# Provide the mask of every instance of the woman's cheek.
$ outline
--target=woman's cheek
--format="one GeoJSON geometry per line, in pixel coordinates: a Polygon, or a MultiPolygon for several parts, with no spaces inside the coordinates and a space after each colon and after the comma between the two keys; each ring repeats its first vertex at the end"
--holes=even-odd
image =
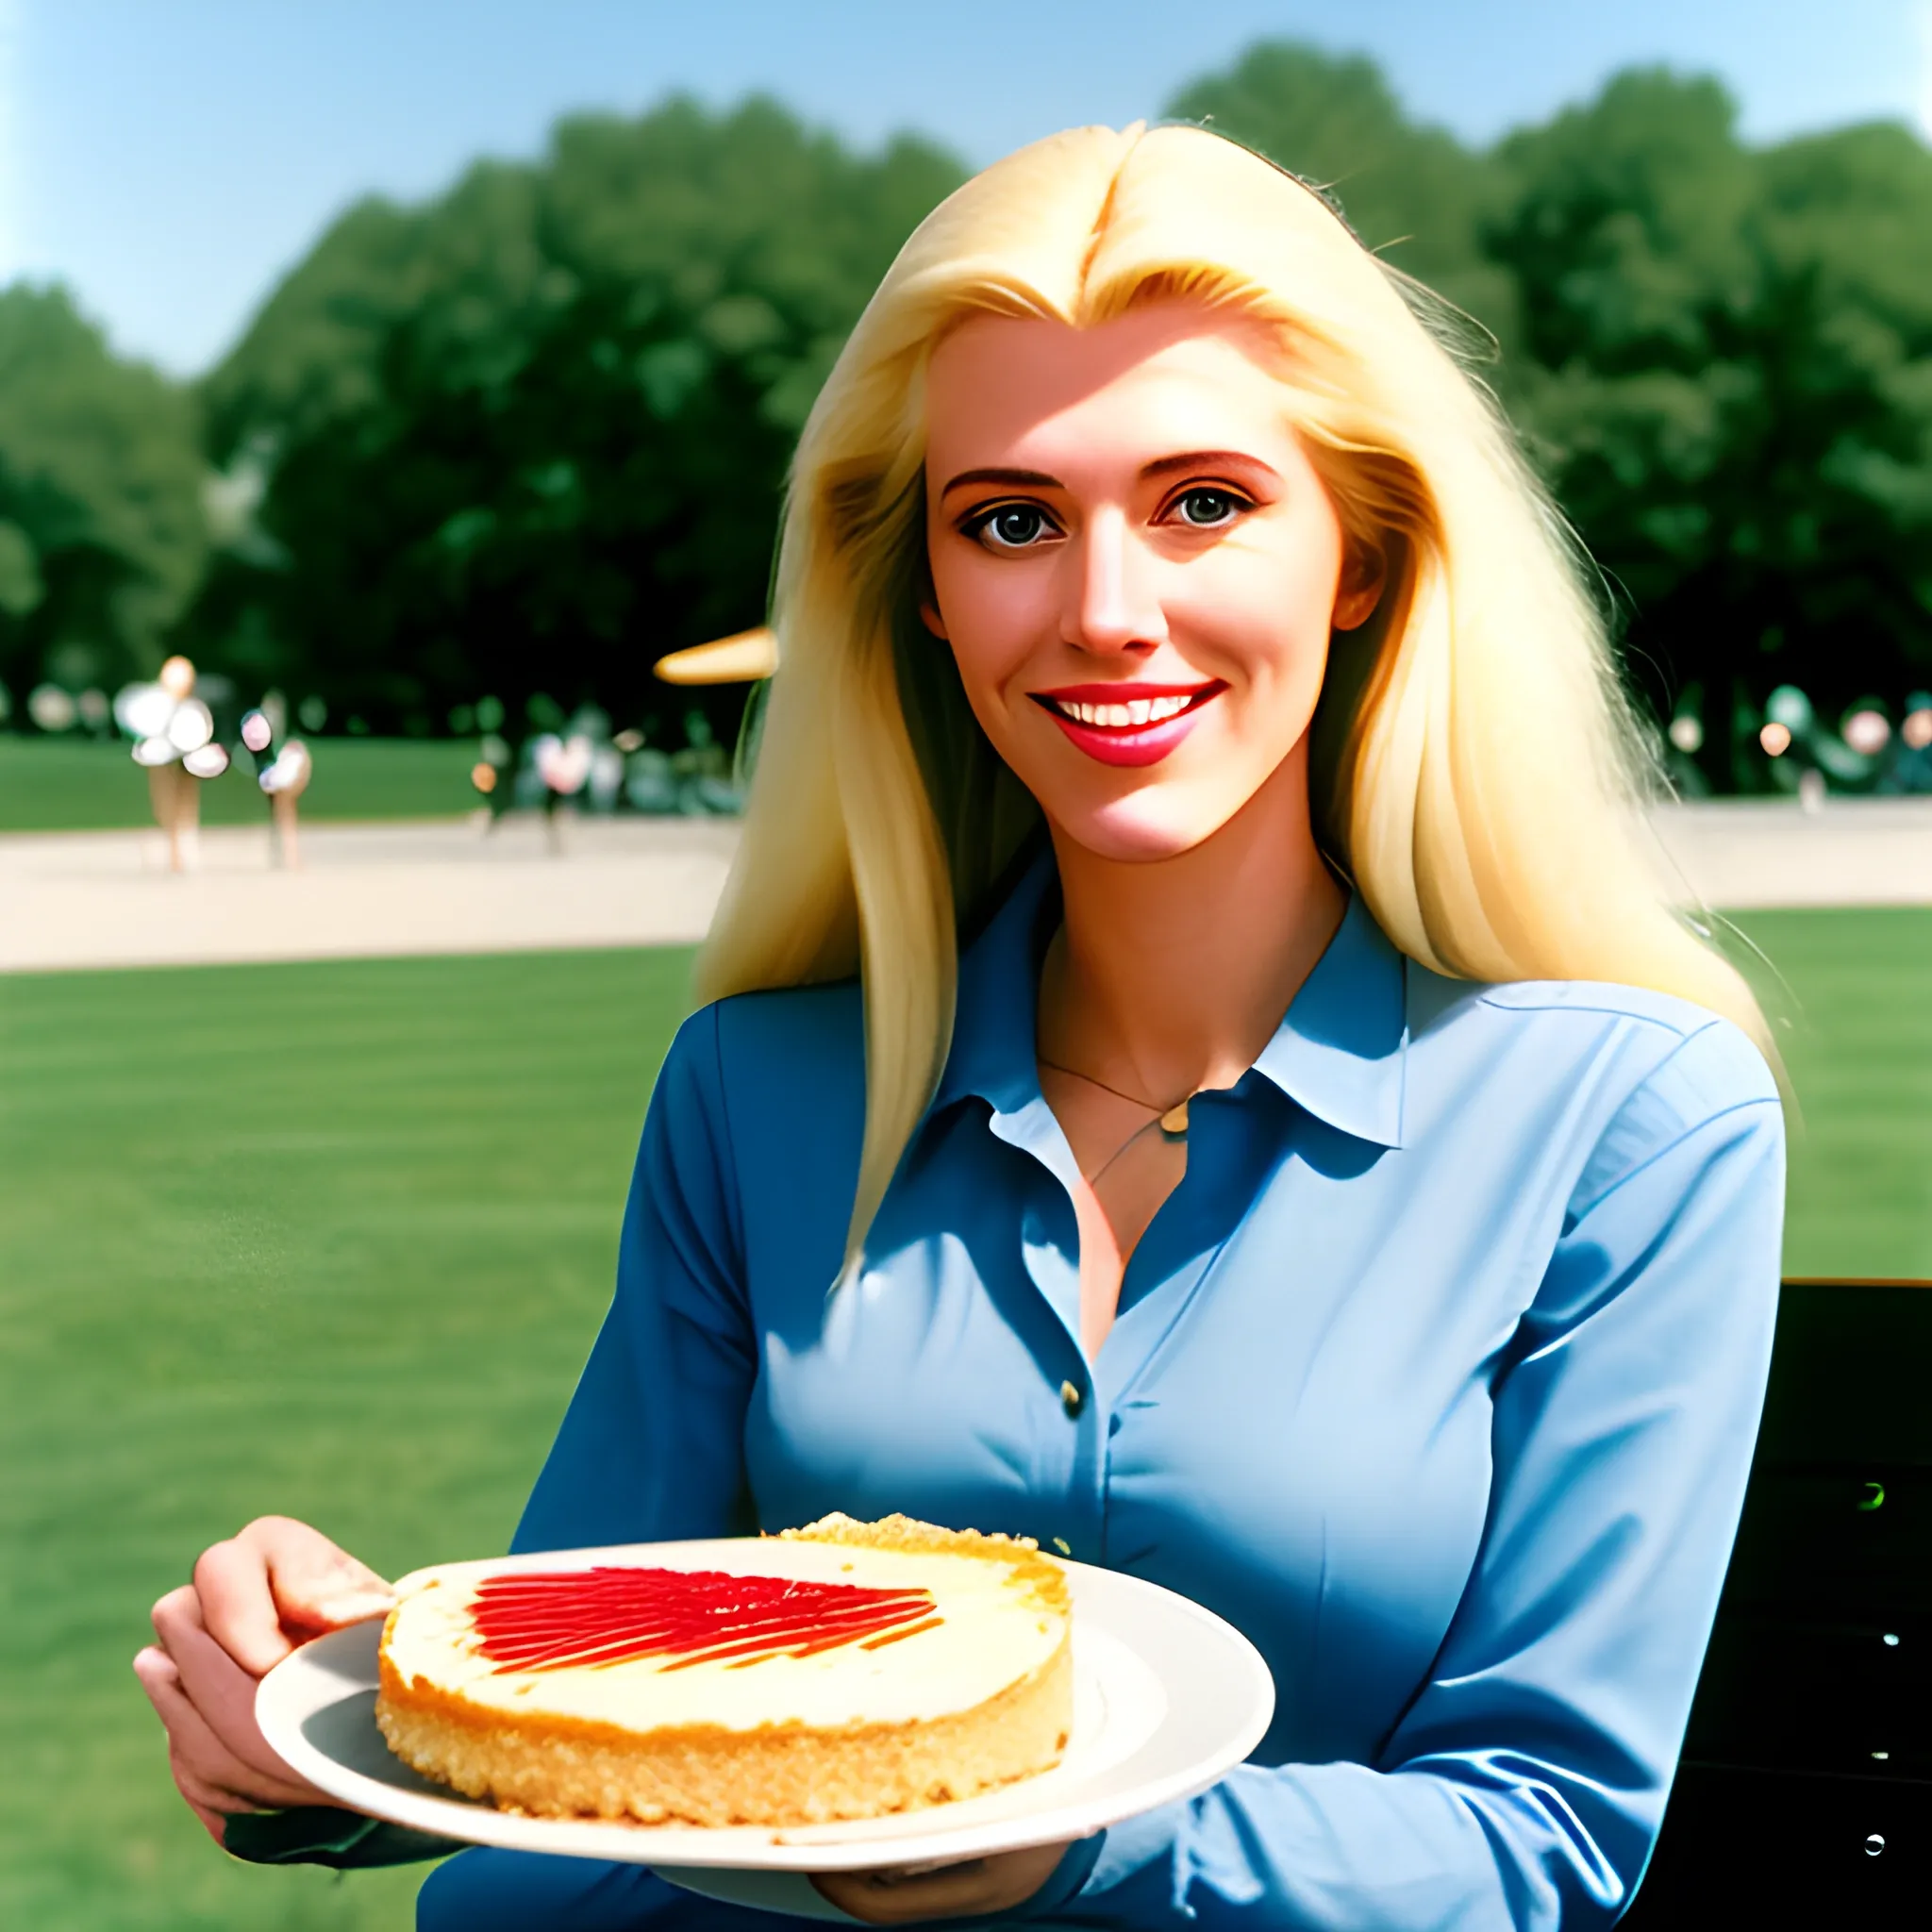
{"type": "Polygon", "coordinates": [[[1051,574],[1043,568],[1009,565],[982,571],[962,571],[954,602],[959,610],[959,624],[970,638],[974,658],[994,679],[1016,674],[1052,610],[1051,574]]]}
{"type": "MultiPolygon", "coordinates": [[[[990,636],[950,626],[952,630],[951,648],[970,709],[997,751],[1009,759],[1015,743],[1015,709],[1026,703],[1024,686],[1024,655],[1003,647],[1005,641],[997,632],[990,636]]],[[[944,650],[948,645],[935,641],[934,649],[944,650]]]]}
{"type": "Polygon", "coordinates": [[[950,597],[944,585],[937,588],[951,646],[969,701],[984,727],[999,740],[990,722],[992,714],[1024,701],[1024,671],[1030,656],[1033,614],[1026,601],[1007,590],[967,585],[950,597]]]}

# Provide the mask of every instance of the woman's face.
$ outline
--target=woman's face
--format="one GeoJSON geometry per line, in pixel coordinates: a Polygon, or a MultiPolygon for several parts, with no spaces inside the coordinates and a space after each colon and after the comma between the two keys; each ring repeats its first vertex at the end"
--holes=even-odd
{"type": "Polygon", "coordinates": [[[1374,582],[1343,584],[1344,541],[1336,511],[1290,425],[1254,324],[1181,302],[1144,309],[1084,331],[1049,320],[975,316],[945,338],[932,358],[928,384],[927,530],[934,596],[924,621],[952,646],[974,716],[1059,832],[1102,857],[1146,861],[1184,852],[1212,835],[1247,803],[1301,744],[1321,690],[1331,629],[1361,624],[1375,603],[1374,582]]]}

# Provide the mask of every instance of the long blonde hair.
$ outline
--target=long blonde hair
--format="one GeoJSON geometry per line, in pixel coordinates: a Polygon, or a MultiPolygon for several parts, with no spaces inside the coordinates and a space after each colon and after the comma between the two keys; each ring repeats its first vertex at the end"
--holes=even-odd
{"type": "Polygon", "coordinates": [[[1315,817],[1322,841],[1396,946],[1433,971],[1477,979],[1603,979],[1680,994],[1766,1034],[1745,985],[1669,908],[1634,836],[1649,767],[1575,551],[1488,394],[1459,368],[1431,299],[1364,249],[1320,195],[1232,142],[1195,127],[1074,130],[1030,145],[977,175],[933,212],[907,242],[849,339],[806,425],[792,468],[774,594],[780,663],[765,699],[742,843],[698,971],[704,998],[861,974],[865,1018],[867,1112],[847,1260],[853,1258],[943,1066],[951,1041],[959,928],[974,920],[1040,815],[970,716],[950,658],[915,616],[924,567],[924,380],[930,351],[948,327],[974,312],[1045,317],[1085,327],[1162,299],[1224,304],[1268,325],[1279,345],[1284,401],[1355,544],[1381,559],[1386,584],[1374,619],[1337,641],[1311,742],[1315,817]]]}

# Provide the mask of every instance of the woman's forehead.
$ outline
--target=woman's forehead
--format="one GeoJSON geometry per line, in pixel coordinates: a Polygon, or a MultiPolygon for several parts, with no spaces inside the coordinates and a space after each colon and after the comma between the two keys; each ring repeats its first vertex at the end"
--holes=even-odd
{"type": "Polygon", "coordinates": [[[1263,333],[1250,318],[1199,305],[1175,303],[1141,309],[1083,329],[1054,319],[977,315],[956,328],[935,351],[927,387],[928,459],[936,467],[986,451],[1121,438],[1130,443],[1176,438],[1202,447],[1257,438],[1272,445],[1290,434],[1278,382],[1262,365],[1263,333]]]}

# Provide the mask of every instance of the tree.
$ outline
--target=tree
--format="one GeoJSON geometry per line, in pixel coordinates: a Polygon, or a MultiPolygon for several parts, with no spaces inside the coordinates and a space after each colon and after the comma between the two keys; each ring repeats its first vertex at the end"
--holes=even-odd
{"type": "Polygon", "coordinates": [[[199,428],[191,398],[148,366],[118,359],[64,290],[18,284],[0,291],[0,679],[17,691],[48,677],[72,689],[107,688],[158,665],[161,632],[194,588],[206,548],[199,428]]]}
{"type": "Polygon", "coordinates": [[[1253,148],[1326,192],[1366,245],[1464,310],[1507,344],[1516,333],[1514,287],[1484,254],[1481,230],[1500,187],[1488,158],[1464,147],[1447,131],[1410,122],[1374,62],[1363,57],[1336,57],[1290,42],[1262,42],[1249,49],[1227,73],[1198,78],[1176,93],[1167,109],[1174,118],[1200,122],[1253,148]]]}
{"type": "MultiPolygon", "coordinates": [[[[596,702],[633,718],[649,705],[657,656],[760,617],[789,447],[844,336],[906,233],[961,176],[956,161],[911,139],[865,158],[759,100],[722,116],[676,100],[643,117],[567,120],[537,165],[483,164],[422,208],[368,201],[348,211],[281,286],[202,392],[225,526],[217,562],[179,634],[187,647],[247,683],[314,692],[378,729],[429,730],[477,694],[596,702]]],[[[1483,154],[1408,118],[1372,62],[1267,43],[1176,94],[1171,111],[1224,130],[1324,188],[1366,243],[1475,316],[1501,344],[1489,376],[1602,572],[1633,681],[1658,713],[1702,705],[1707,774],[1721,789],[1762,782],[1755,723],[1772,687],[1799,682],[1827,709],[1932,679],[1932,153],[1902,127],[1858,127],[1756,151],[1738,140],[1733,105],[1717,82],[1641,69],[1483,154]]],[[[42,551],[0,528],[0,609],[40,593],[42,551]]],[[[714,728],[728,735],[733,706],[715,697],[714,728]]]]}
{"type": "Polygon", "coordinates": [[[1932,665],[1932,272],[1922,241],[1932,229],[1932,156],[1901,128],[1862,127],[1753,154],[1736,141],[1731,103],[1716,83],[1647,71],[1617,76],[1593,102],[1506,142],[1499,158],[1515,183],[1509,205],[1488,231],[1491,253],[1518,277],[1527,364],[1511,384],[1519,416],[1559,499],[1614,589],[1633,678],[1664,715],[1687,690],[1703,695],[1706,774],[1723,789],[1760,782],[1756,719],[1771,688],[1796,681],[1833,709],[1873,691],[1899,696],[1932,665]]]}
{"type": "Polygon", "coordinates": [[[664,652],[758,622],[762,615],[785,468],[797,430],[852,323],[908,231],[961,175],[956,162],[909,139],[863,158],[762,101],[718,118],[679,100],[636,121],[591,116],[562,123],[541,167],[475,169],[443,202],[411,214],[367,205],[351,212],[283,287],[207,390],[217,455],[261,473],[251,550],[225,557],[194,616],[228,666],[258,681],[298,682],[380,728],[431,729],[450,707],[488,691],[516,704],[539,691],[634,715],[650,701],[649,667],[664,652]]]}

